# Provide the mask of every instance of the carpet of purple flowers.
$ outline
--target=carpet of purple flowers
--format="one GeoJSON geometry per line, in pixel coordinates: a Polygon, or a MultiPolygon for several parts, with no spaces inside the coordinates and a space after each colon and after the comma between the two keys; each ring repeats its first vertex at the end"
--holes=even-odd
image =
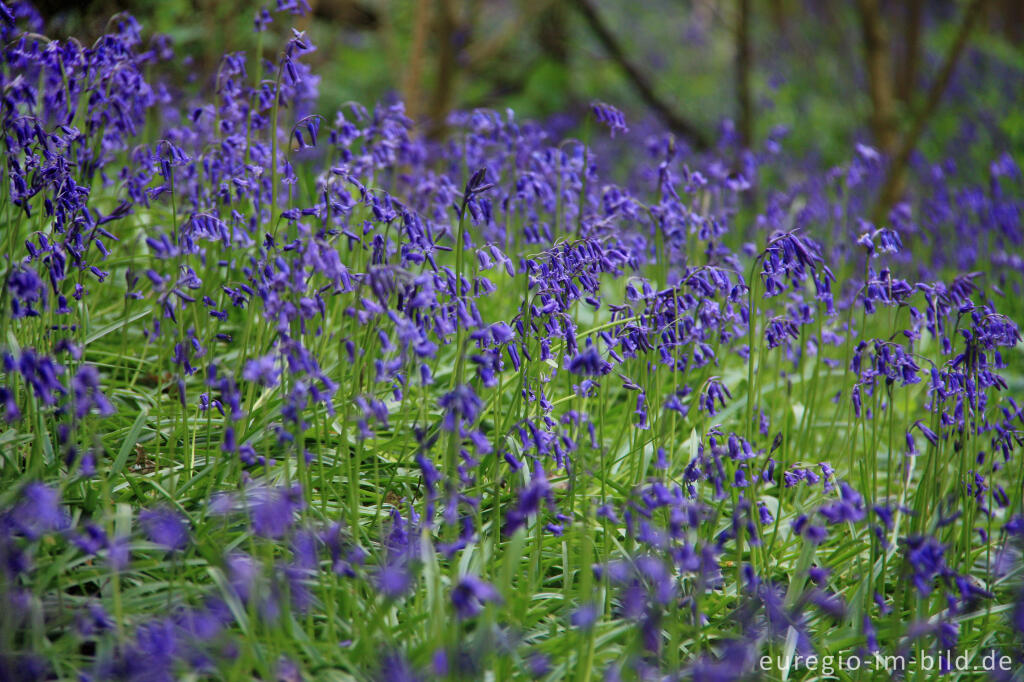
{"type": "MultiPolygon", "coordinates": [[[[317,114],[317,78],[302,59],[314,47],[295,31],[272,62],[225,54],[203,98],[160,77],[174,50],[122,14],[93,46],[44,38],[29,4],[0,3],[3,146],[0,273],[0,679],[678,679],[803,678],[804,670],[758,670],[761,656],[966,654],[973,665],[994,652],[1021,668],[1024,412],[1021,348],[1024,180],[1011,154],[992,152],[981,175],[915,159],[913,191],[878,225],[867,220],[887,162],[863,145],[841,167],[822,169],[786,157],[783,129],[754,151],[742,151],[727,124],[713,152],[696,154],[667,134],[633,130],[616,107],[595,102],[587,140],[561,139],[540,125],[485,110],[452,115],[446,143],[427,140],[399,103],[317,114]]],[[[258,16],[257,31],[288,25],[293,2],[258,16]]]]}

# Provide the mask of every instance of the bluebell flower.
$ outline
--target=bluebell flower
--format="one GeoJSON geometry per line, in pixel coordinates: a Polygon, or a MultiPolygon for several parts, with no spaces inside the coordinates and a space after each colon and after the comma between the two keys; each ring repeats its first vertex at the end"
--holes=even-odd
{"type": "Polygon", "coordinates": [[[375,573],[374,581],[379,592],[387,599],[397,599],[408,593],[413,586],[414,578],[409,562],[402,557],[388,562],[379,567],[375,573]]]}
{"type": "Polygon", "coordinates": [[[479,614],[484,603],[499,603],[503,601],[497,589],[489,583],[473,575],[464,575],[452,591],[451,600],[459,618],[469,618],[479,614]]]}
{"type": "Polygon", "coordinates": [[[476,420],[482,405],[482,403],[470,385],[462,384],[442,396],[439,401],[440,407],[445,410],[442,428],[448,431],[455,431],[460,424],[472,424],[476,420]]]}
{"type": "Polygon", "coordinates": [[[257,383],[263,386],[270,387],[276,386],[281,372],[276,366],[275,358],[271,355],[266,355],[246,362],[243,372],[243,378],[249,381],[257,383]]]}
{"type": "Polygon", "coordinates": [[[423,678],[401,653],[392,652],[383,654],[378,670],[372,678],[377,682],[422,682],[423,678]]]}
{"type": "Polygon", "coordinates": [[[305,506],[301,487],[297,483],[289,488],[259,488],[252,492],[251,499],[248,503],[249,514],[253,530],[259,536],[274,539],[283,537],[291,527],[294,522],[294,514],[305,506]]]}
{"type": "Polygon", "coordinates": [[[74,414],[77,419],[83,419],[93,408],[102,416],[108,416],[114,414],[115,410],[113,406],[101,391],[99,374],[97,369],[92,365],[84,364],[79,369],[71,380],[72,396],[74,404],[74,414]]]}
{"type": "Polygon", "coordinates": [[[600,122],[608,127],[613,137],[616,132],[628,133],[628,128],[626,122],[625,117],[621,111],[611,105],[601,102],[596,101],[591,104],[591,109],[596,119],[600,122]]]}
{"type": "Polygon", "coordinates": [[[186,523],[178,513],[166,507],[159,507],[154,509],[144,510],[139,515],[139,521],[151,541],[169,550],[175,551],[184,549],[189,541],[189,532],[186,523]]]}
{"type": "Polygon", "coordinates": [[[543,501],[552,507],[554,503],[551,487],[539,462],[535,462],[533,475],[529,484],[519,492],[517,503],[514,508],[508,511],[506,515],[506,523],[502,532],[511,535],[521,527],[525,526],[530,516],[538,512],[543,501]]]}
{"type": "Polygon", "coordinates": [[[15,527],[28,538],[35,539],[46,533],[66,528],[69,520],[60,503],[60,497],[58,492],[42,483],[34,482],[28,484],[22,489],[17,502],[11,511],[11,519],[15,527]]]}
{"type": "Polygon", "coordinates": [[[587,603],[574,610],[570,615],[570,624],[575,627],[588,632],[596,622],[599,615],[597,607],[591,603],[587,603]]]}

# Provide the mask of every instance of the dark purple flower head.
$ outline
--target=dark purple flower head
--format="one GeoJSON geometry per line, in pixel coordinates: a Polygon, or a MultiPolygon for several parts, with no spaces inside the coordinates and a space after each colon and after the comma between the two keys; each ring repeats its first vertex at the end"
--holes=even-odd
{"type": "Polygon", "coordinates": [[[792,522],[792,526],[793,532],[806,538],[816,545],[820,544],[827,538],[827,532],[825,528],[811,523],[806,515],[801,515],[792,522]]]}
{"type": "Polygon", "coordinates": [[[44,280],[39,277],[36,271],[26,266],[22,266],[15,269],[8,277],[8,287],[11,294],[12,318],[35,317],[41,314],[40,308],[45,304],[47,292],[44,280]]]}
{"type": "Polygon", "coordinates": [[[570,623],[575,627],[585,631],[589,631],[597,621],[599,614],[597,607],[593,603],[588,603],[582,605],[571,613],[570,618],[570,623]]]}
{"type": "Polygon", "coordinates": [[[149,539],[155,543],[173,551],[184,549],[189,541],[189,532],[186,523],[178,512],[166,507],[159,507],[154,509],[142,511],[139,515],[139,521],[149,539]]]}
{"type": "Polygon", "coordinates": [[[259,488],[252,493],[252,500],[249,504],[250,517],[252,524],[253,530],[258,536],[274,539],[283,537],[294,522],[294,514],[304,507],[304,500],[301,487],[296,484],[289,488],[259,488]]]}
{"type": "Polygon", "coordinates": [[[487,182],[486,178],[488,172],[486,168],[480,167],[473,175],[467,183],[464,190],[464,201],[467,202],[477,195],[492,189],[496,184],[487,182]]]}
{"type": "Polygon", "coordinates": [[[30,483],[23,488],[19,500],[11,512],[11,518],[15,527],[28,538],[35,539],[45,533],[66,528],[68,521],[67,516],[61,508],[59,493],[45,484],[36,482],[30,483]]]}
{"type": "Polygon", "coordinates": [[[401,653],[391,652],[383,655],[378,670],[372,679],[376,682],[421,682],[423,678],[401,653]]]}
{"type": "Polygon", "coordinates": [[[276,678],[277,682],[301,682],[304,678],[301,670],[297,664],[289,658],[282,656],[278,661],[276,667],[276,678]]]}
{"type": "Polygon", "coordinates": [[[409,562],[404,558],[397,558],[380,566],[375,575],[376,587],[385,598],[391,600],[400,598],[409,592],[414,583],[414,576],[409,562]]]}
{"type": "Polygon", "coordinates": [[[31,386],[36,396],[46,405],[52,406],[58,402],[58,396],[65,394],[66,390],[57,377],[64,372],[65,368],[46,355],[38,355],[33,349],[24,349],[18,361],[17,368],[27,384],[31,386]]]}
{"type": "Polygon", "coordinates": [[[912,580],[919,594],[923,596],[931,595],[934,585],[934,579],[939,576],[946,576],[951,573],[945,562],[945,546],[933,537],[929,536],[911,536],[901,540],[907,560],[913,570],[912,580]]]}
{"type": "Polygon", "coordinates": [[[115,409],[100,390],[100,379],[98,370],[92,365],[82,365],[71,381],[72,395],[74,406],[74,414],[77,419],[83,419],[93,408],[102,416],[108,416],[115,413],[115,409]]]}
{"type": "Polygon", "coordinates": [[[865,512],[862,496],[843,480],[839,483],[841,492],[840,500],[832,504],[822,507],[819,511],[832,525],[845,522],[855,523],[865,518],[865,512]]]}
{"type": "Polygon", "coordinates": [[[131,545],[129,537],[125,536],[117,536],[109,541],[107,556],[107,560],[113,570],[120,571],[127,568],[131,560],[131,545]]]}
{"type": "Polygon", "coordinates": [[[270,387],[276,386],[281,372],[276,366],[275,360],[272,355],[266,355],[255,359],[247,361],[242,374],[245,380],[257,383],[263,386],[270,387]]]}
{"type": "Polygon", "coordinates": [[[317,139],[322,119],[320,115],[312,115],[304,118],[293,128],[293,137],[297,149],[302,149],[310,147],[315,147],[317,143],[317,139]]]}
{"type": "Polygon", "coordinates": [[[527,668],[531,676],[537,679],[544,677],[551,669],[551,665],[549,657],[542,653],[533,653],[528,657],[526,662],[527,668]]]}
{"type": "Polygon", "coordinates": [[[0,386],[0,405],[3,411],[3,418],[6,423],[12,424],[20,419],[21,415],[21,411],[17,404],[14,396],[14,392],[5,386],[0,386]]]}
{"type": "Polygon", "coordinates": [[[469,618],[478,614],[482,609],[483,603],[499,603],[503,601],[497,589],[489,583],[473,575],[466,575],[459,582],[453,590],[451,596],[452,603],[459,618],[469,618]]]}
{"type": "Polygon", "coordinates": [[[628,133],[628,129],[624,114],[618,109],[606,103],[594,101],[591,105],[592,112],[597,120],[609,128],[613,137],[616,132],[628,133]]]}
{"type": "Polygon", "coordinates": [[[808,576],[816,585],[821,586],[825,583],[830,573],[829,569],[816,566],[812,566],[808,568],[808,576]]]}
{"type": "Polygon", "coordinates": [[[76,615],[75,621],[78,634],[83,637],[92,637],[113,629],[115,624],[113,619],[110,617],[99,603],[91,602],[85,611],[76,615]]]}
{"type": "Polygon", "coordinates": [[[548,506],[553,506],[554,501],[550,484],[539,461],[534,463],[534,472],[529,484],[520,491],[516,506],[507,513],[505,526],[503,531],[510,535],[520,528],[526,525],[530,515],[537,513],[542,502],[547,502],[548,506]]]}
{"type": "MultiPolygon", "coordinates": [[[[890,229],[882,228],[871,231],[865,232],[857,239],[857,244],[863,247],[871,258],[884,253],[898,253],[902,248],[902,242],[898,233],[890,229]]],[[[868,223],[867,227],[871,227],[868,223]]]]}
{"type": "Polygon", "coordinates": [[[699,408],[704,411],[713,416],[717,413],[716,402],[723,410],[726,404],[726,397],[731,399],[732,395],[727,386],[721,381],[719,377],[712,377],[705,383],[704,390],[700,397],[699,408]]]}
{"type": "Polygon", "coordinates": [[[689,668],[690,678],[694,682],[730,682],[745,678],[750,674],[753,667],[753,662],[758,653],[756,647],[742,640],[725,641],[722,653],[716,658],[704,654],[689,668]]]}
{"type": "Polygon", "coordinates": [[[442,428],[448,431],[455,431],[460,424],[472,424],[476,420],[482,405],[481,401],[469,384],[462,384],[455,387],[452,391],[445,394],[439,399],[439,406],[445,410],[442,428]]]}
{"type": "Polygon", "coordinates": [[[776,317],[769,320],[765,325],[764,334],[767,345],[769,349],[777,347],[786,341],[786,338],[799,339],[799,332],[797,326],[793,321],[786,317],[776,317]]]}
{"type": "Polygon", "coordinates": [[[272,17],[269,11],[265,8],[261,8],[254,19],[254,30],[257,32],[263,32],[269,27],[272,22],[272,17]]]}
{"type": "Polygon", "coordinates": [[[86,523],[82,532],[72,535],[71,539],[74,544],[85,553],[89,555],[94,555],[107,546],[108,542],[107,536],[104,530],[100,527],[93,523],[86,523]]]}
{"type": "Polygon", "coordinates": [[[787,232],[774,234],[766,248],[761,254],[762,262],[761,276],[765,286],[765,297],[772,297],[784,292],[783,279],[795,286],[805,280],[808,275],[816,272],[823,261],[818,248],[814,243],[794,232],[787,232]]]}
{"type": "Polygon", "coordinates": [[[583,376],[599,376],[607,374],[611,371],[611,364],[604,360],[594,346],[588,346],[569,361],[568,367],[568,371],[573,374],[583,376]]]}
{"type": "Polygon", "coordinates": [[[170,679],[170,670],[175,660],[181,653],[182,642],[179,633],[170,619],[154,619],[141,625],[136,632],[136,652],[140,659],[140,665],[145,672],[142,676],[154,679],[170,679]]]}

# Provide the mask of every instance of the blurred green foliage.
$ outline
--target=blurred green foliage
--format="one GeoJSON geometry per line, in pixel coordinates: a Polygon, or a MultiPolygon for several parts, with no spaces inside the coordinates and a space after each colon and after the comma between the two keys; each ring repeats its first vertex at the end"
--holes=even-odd
{"type": "MultiPolygon", "coordinates": [[[[567,114],[577,121],[592,99],[607,101],[625,110],[631,122],[641,123],[649,114],[617,63],[610,59],[574,8],[574,0],[313,0],[313,17],[278,16],[263,46],[264,56],[271,59],[293,26],[306,31],[319,50],[309,58],[320,80],[322,110],[328,114],[349,100],[369,105],[383,98],[417,96],[409,105],[413,115],[427,114],[437,82],[437,11],[448,1],[456,15],[456,71],[450,108],[512,108],[519,118],[546,118],[567,114]],[[416,53],[417,24],[426,15],[422,49],[416,53]]],[[[866,125],[870,112],[856,4],[789,0],[752,4],[751,37],[754,60],[752,79],[755,142],[781,124],[791,130],[788,147],[798,153],[811,153],[832,164],[847,158],[854,141],[872,142],[866,125]]],[[[632,59],[671,108],[712,135],[722,119],[735,116],[734,54],[737,3],[726,0],[648,0],[640,5],[619,0],[592,3],[632,59]]],[[[131,11],[149,32],[169,34],[177,48],[195,59],[194,74],[210,74],[223,52],[256,51],[258,43],[251,21],[263,3],[253,0],[161,0],[157,2],[97,0],[86,3],[41,2],[51,35],[98,36],[112,12],[131,11]]],[[[958,77],[918,148],[928,156],[939,153],[940,145],[960,133],[965,122],[984,121],[993,136],[989,147],[1024,150],[1024,46],[1001,28],[998,2],[958,67],[958,77]],[[970,96],[956,93],[967,81],[970,96]]],[[[916,87],[909,101],[898,103],[897,114],[904,126],[926,90],[944,50],[952,41],[962,2],[927,3],[922,23],[922,53],[916,87]]],[[[892,3],[890,41],[895,56],[903,49],[900,22],[903,3],[892,3]]]]}

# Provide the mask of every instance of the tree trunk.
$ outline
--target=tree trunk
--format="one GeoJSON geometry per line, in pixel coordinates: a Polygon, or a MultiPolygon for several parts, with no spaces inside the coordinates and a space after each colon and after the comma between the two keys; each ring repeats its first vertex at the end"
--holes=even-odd
{"type": "Polygon", "coordinates": [[[736,63],[735,67],[736,87],[736,93],[738,108],[738,130],[741,146],[749,149],[753,141],[753,121],[750,75],[752,61],[749,29],[751,5],[750,0],[737,0],[736,41],[736,63]]]}
{"type": "Polygon", "coordinates": [[[425,55],[427,30],[430,24],[430,10],[431,0],[417,0],[414,13],[412,37],[409,56],[403,79],[403,92],[407,113],[412,119],[417,120],[423,110],[421,82],[423,75],[423,64],[425,55]]]}
{"type": "Polygon", "coordinates": [[[545,56],[560,64],[568,64],[570,39],[569,35],[566,8],[562,2],[556,0],[542,10],[538,21],[537,38],[538,44],[545,56]]]}
{"type": "Polygon", "coordinates": [[[897,96],[905,103],[910,103],[913,97],[919,60],[921,25],[923,11],[923,0],[906,0],[904,23],[904,38],[903,53],[899,73],[897,96]]]}
{"type": "Polygon", "coordinates": [[[875,141],[880,150],[887,155],[891,155],[895,152],[897,144],[896,122],[888,41],[883,18],[881,12],[879,0],[858,0],[857,5],[861,24],[865,63],[872,109],[870,123],[875,141]]]}
{"type": "Polygon", "coordinates": [[[930,119],[937,109],[948,86],[957,63],[967,45],[968,39],[984,7],[986,0],[972,0],[967,8],[959,26],[956,37],[947,52],[940,68],[928,91],[924,104],[914,117],[910,130],[903,139],[898,150],[892,159],[877,203],[873,215],[875,222],[883,221],[892,207],[899,199],[903,192],[907,164],[930,119]]]}
{"type": "Polygon", "coordinates": [[[436,34],[438,45],[436,78],[430,111],[431,125],[430,133],[432,137],[442,137],[447,124],[447,117],[451,109],[456,71],[456,57],[457,23],[454,4],[456,0],[438,0],[437,9],[436,34]]]}

